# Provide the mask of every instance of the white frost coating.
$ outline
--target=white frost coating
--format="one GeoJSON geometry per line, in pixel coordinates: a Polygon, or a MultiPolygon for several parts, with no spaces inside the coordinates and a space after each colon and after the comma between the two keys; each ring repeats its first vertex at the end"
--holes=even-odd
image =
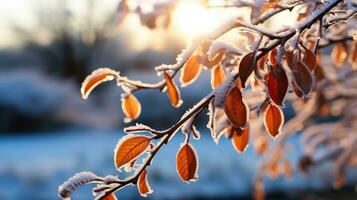
{"type": "Polygon", "coordinates": [[[228,75],[225,80],[222,84],[222,85],[217,88],[213,91],[215,96],[214,106],[220,108],[222,108],[224,104],[226,97],[231,88],[235,85],[235,79],[233,75],[228,75]]]}
{"type": "Polygon", "coordinates": [[[89,75],[86,77],[81,86],[81,91],[82,97],[83,99],[87,99],[90,93],[95,87],[104,82],[114,80],[112,79],[120,77],[119,72],[118,72],[106,67],[102,67],[95,70],[89,75]],[[105,75],[106,75],[103,79],[97,80],[93,85],[88,88],[87,87],[89,83],[98,77],[102,76],[105,75]]]}
{"type": "Polygon", "coordinates": [[[224,49],[225,49],[226,52],[232,52],[240,54],[244,53],[239,49],[229,44],[228,44],[221,40],[217,40],[213,42],[207,53],[209,59],[212,60],[218,52],[219,50],[224,49]]]}
{"type": "Polygon", "coordinates": [[[190,119],[185,122],[182,127],[181,130],[184,134],[188,134],[186,135],[192,134],[194,139],[198,140],[200,139],[200,135],[199,131],[195,128],[194,123],[197,116],[197,114],[196,114],[192,116],[191,115],[190,119]]]}
{"type": "Polygon", "coordinates": [[[60,197],[65,200],[70,200],[70,196],[72,192],[73,192],[81,186],[88,183],[98,182],[102,181],[100,177],[91,172],[81,172],[76,174],[70,178],[61,185],[58,188],[58,192],[60,197]]]}
{"type": "Polygon", "coordinates": [[[117,176],[109,175],[108,175],[103,178],[103,182],[106,184],[110,184],[114,182],[119,182],[120,181],[117,176]]]}
{"type": "Polygon", "coordinates": [[[124,128],[124,132],[127,133],[134,133],[147,132],[156,133],[160,131],[155,130],[150,127],[143,124],[136,123],[138,124],[124,128]]]}

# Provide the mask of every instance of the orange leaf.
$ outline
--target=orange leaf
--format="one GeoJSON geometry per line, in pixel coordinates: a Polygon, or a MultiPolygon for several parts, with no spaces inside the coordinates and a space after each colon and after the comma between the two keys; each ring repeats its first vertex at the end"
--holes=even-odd
{"type": "Polygon", "coordinates": [[[181,74],[180,80],[182,85],[182,87],[184,87],[192,83],[199,75],[201,70],[201,66],[200,62],[201,58],[199,55],[194,55],[192,56],[191,56],[183,67],[181,74]]]}
{"type": "Polygon", "coordinates": [[[237,87],[233,87],[235,88],[231,89],[227,96],[225,100],[225,105],[224,109],[227,116],[234,126],[242,128],[246,128],[248,120],[249,116],[249,110],[248,106],[243,99],[242,94],[239,88],[237,87]]]}
{"type": "Polygon", "coordinates": [[[244,128],[243,130],[237,127],[232,127],[232,128],[234,131],[232,138],[232,144],[235,149],[238,153],[242,153],[243,152],[247,149],[249,140],[249,128],[248,126],[245,130],[244,128]]]}
{"type": "Polygon", "coordinates": [[[287,76],[284,70],[281,66],[274,68],[266,75],[265,79],[268,91],[269,96],[275,104],[280,105],[282,105],[286,95],[288,88],[288,81],[287,76]]]}
{"type": "Polygon", "coordinates": [[[224,81],[225,76],[224,72],[221,67],[220,65],[216,65],[211,71],[211,85],[213,89],[214,89],[221,85],[224,81]]]}
{"type": "Polygon", "coordinates": [[[280,108],[276,105],[274,104],[270,104],[267,108],[265,112],[264,119],[264,124],[268,133],[273,137],[275,137],[279,135],[281,131],[282,126],[284,122],[284,117],[283,113],[280,108]]]}
{"type": "Polygon", "coordinates": [[[129,123],[129,122],[138,118],[141,112],[141,105],[140,103],[134,95],[130,94],[126,95],[122,98],[122,109],[127,118],[126,117],[125,122],[129,123]]]}
{"type": "Polygon", "coordinates": [[[115,150],[114,161],[115,159],[115,165],[117,169],[121,169],[120,168],[134,160],[146,151],[150,144],[150,138],[146,136],[139,136],[141,135],[134,136],[130,135],[121,139],[118,143],[115,150]]]}
{"type": "Polygon", "coordinates": [[[82,99],[87,99],[91,91],[97,86],[102,83],[106,81],[110,81],[114,79],[115,78],[119,77],[119,73],[111,69],[103,67],[104,68],[100,68],[94,71],[88,76],[86,78],[83,82],[81,88],[82,99]]]}
{"type": "Polygon", "coordinates": [[[303,94],[303,98],[307,98],[307,97],[310,93],[313,87],[314,83],[314,77],[313,75],[308,68],[303,62],[299,61],[298,61],[294,68],[293,70],[292,68],[292,73],[293,81],[297,87],[296,89],[299,89],[302,94],[303,94]]]}
{"type": "Polygon", "coordinates": [[[167,88],[167,93],[170,101],[173,107],[178,107],[182,104],[182,100],[180,98],[180,93],[176,85],[170,76],[169,76],[165,71],[164,76],[166,82],[167,88]]]}
{"type": "Polygon", "coordinates": [[[346,60],[348,56],[348,52],[346,44],[342,43],[337,43],[339,44],[336,44],[332,51],[331,56],[332,60],[334,61],[336,65],[339,65],[346,61],[346,60]]]}
{"type": "Polygon", "coordinates": [[[304,59],[303,60],[307,67],[308,67],[310,71],[314,71],[315,67],[317,63],[316,57],[314,53],[312,51],[308,50],[307,49],[304,55],[304,59]]]}
{"type": "Polygon", "coordinates": [[[240,62],[239,67],[239,75],[241,82],[243,88],[245,88],[245,84],[247,80],[252,73],[255,67],[254,62],[255,57],[255,53],[253,52],[251,52],[245,55],[244,55],[240,62]]]}
{"type": "Polygon", "coordinates": [[[186,143],[180,148],[176,157],[176,165],[178,174],[181,179],[186,182],[193,181],[197,180],[198,165],[196,153],[194,149],[190,144],[186,143]]]}
{"type": "Polygon", "coordinates": [[[137,185],[139,193],[142,195],[140,196],[147,197],[147,194],[149,194],[153,192],[153,191],[148,183],[146,170],[142,171],[144,172],[141,172],[140,176],[139,176],[137,185]]]}
{"type": "Polygon", "coordinates": [[[102,199],[105,200],[117,200],[116,196],[112,193],[110,194],[104,198],[102,199]]]}

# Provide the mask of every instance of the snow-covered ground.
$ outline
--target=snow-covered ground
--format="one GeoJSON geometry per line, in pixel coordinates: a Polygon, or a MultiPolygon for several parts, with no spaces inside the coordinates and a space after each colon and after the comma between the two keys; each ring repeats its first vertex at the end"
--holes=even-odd
{"type": "MultiPolygon", "coordinates": [[[[117,174],[113,164],[113,150],[119,138],[123,136],[123,133],[115,132],[100,133],[75,131],[67,131],[66,133],[32,134],[17,136],[0,136],[0,200],[24,199],[45,200],[58,199],[57,188],[62,182],[75,173],[81,171],[92,171],[100,175],[117,174]]],[[[150,199],[176,199],[211,196],[231,196],[250,195],[252,187],[252,179],[257,163],[257,157],[250,146],[244,154],[236,154],[228,140],[221,140],[220,145],[215,145],[207,133],[201,127],[203,138],[199,141],[193,141],[199,155],[200,168],[198,181],[189,185],[180,181],[175,170],[175,158],[176,152],[183,139],[180,133],[171,142],[160,151],[148,171],[150,182],[154,191],[150,199]]],[[[266,180],[268,191],[298,191],[307,188],[329,188],[331,181],[330,177],[331,173],[329,165],[324,165],[312,171],[311,176],[303,177],[296,172],[293,179],[289,180],[280,177],[275,181],[266,180]]],[[[135,187],[127,187],[117,194],[121,199],[140,199],[135,187]]],[[[91,199],[90,186],[82,188],[74,194],[75,199],[91,199]]],[[[290,159],[296,164],[297,157],[302,153],[296,151],[291,153],[290,159]]],[[[357,172],[351,170],[348,177],[351,181],[356,180],[357,172]]],[[[298,136],[290,139],[294,146],[298,146],[298,136]]]]}

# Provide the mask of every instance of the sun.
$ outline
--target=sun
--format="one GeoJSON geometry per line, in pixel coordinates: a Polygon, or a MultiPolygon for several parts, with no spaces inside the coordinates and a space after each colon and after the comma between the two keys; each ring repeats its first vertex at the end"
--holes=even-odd
{"type": "Polygon", "coordinates": [[[197,1],[181,1],[177,6],[172,16],[173,18],[173,24],[175,28],[180,34],[184,34],[185,37],[190,37],[207,32],[211,30],[219,24],[219,18],[215,12],[206,8],[197,1]]]}

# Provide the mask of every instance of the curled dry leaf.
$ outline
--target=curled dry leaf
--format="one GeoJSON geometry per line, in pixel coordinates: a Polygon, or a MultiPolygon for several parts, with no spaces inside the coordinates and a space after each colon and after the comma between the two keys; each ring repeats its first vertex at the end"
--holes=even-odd
{"type": "Polygon", "coordinates": [[[241,91],[237,86],[234,86],[230,91],[227,96],[225,100],[224,109],[227,116],[234,126],[242,128],[246,128],[249,116],[249,110],[248,106],[244,100],[243,99],[241,91]]]}
{"type": "Polygon", "coordinates": [[[126,117],[125,122],[129,123],[130,122],[138,118],[141,112],[141,105],[137,98],[133,95],[131,94],[127,94],[129,95],[123,95],[122,100],[122,109],[126,117]]]}
{"type": "Polygon", "coordinates": [[[224,81],[225,75],[223,70],[220,65],[216,65],[211,71],[211,85],[213,89],[214,89],[221,85],[224,81]]]}
{"type": "Polygon", "coordinates": [[[100,68],[94,71],[88,76],[86,78],[83,82],[81,88],[82,99],[87,99],[90,93],[95,87],[104,82],[113,80],[115,78],[119,77],[119,73],[111,69],[103,67],[104,68],[100,68]]]}
{"type": "Polygon", "coordinates": [[[248,126],[245,130],[244,128],[243,130],[237,127],[232,127],[231,130],[233,131],[232,140],[231,138],[232,144],[233,146],[238,153],[242,153],[243,152],[247,149],[249,141],[249,128],[248,126]]]}
{"type": "Polygon", "coordinates": [[[339,44],[336,44],[331,53],[331,57],[333,61],[334,61],[336,65],[339,65],[346,61],[346,60],[348,56],[348,50],[346,44],[342,43],[337,43],[339,44]]]}
{"type": "Polygon", "coordinates": [[[255,67],[255,52],[251,52],[245,55],[244,55],[240,62],[239,67],[239,75],[241,82],[243,88],[245,88],[245,84],[249,77],[252,73],[255,67]]]}
{"type": "Polygon", "coordinates": [[[134,160],[146,151],[150,144],[150,138],[146,136],[137,135],[135,136],[130,135],[130,136],[123,137],[118,143],[116,147],[114,157],[115,165],[118,170],[122,167],[134,160]]]}
{"type": "Polygon", "coordinates": [[[288,90],[288,79],[284,69],[279,65],[278,67],[272,69],[265,77],[266,85],[267,85],[268,93],[269,96],[275,104],[280,105],[282,105],[288,90]]]}
{"type": "Polygon", "coordinates": [[[201,69],[202,68],[200,63],[201,57],[198,55],[195,55],[191,56],[183,67],[182,72],[181,70],[181,75],[180,79],[182,87],[184,87],[190,84],[195,80],[196,80],[200,73],[201,69]]]}
{"type": "Polygon", "coordinates": [[[298,61],[294,68],[292,70],[292,74],[294,85],[297,87],[294,89],[298,89],[303,94],[303,98],[307,98],[309,94],[310,94],[314,84],[314,77],[313,75],[308,68],[303,62],[299,61],[298,61]]]}
{"type": "Polygon", "coordinates": [[[283,113],[280,108],[276,105],[274,104],[270,104],[267,108],[264,115],[264,124],[268,133],[274,138],[280,134],[284,121],[284,117],[283,113]]]}
{"type": "Polygon", "coordinates": [[[310,71],[314,71],[314,70],[316,66],[317,62],[315,54],[311,51],[307,49],[304,55],[304,56],[303,60],[306,65],[310,71]]]}
{"type": "Polygon", "coordinates": [[[153,191],[150,186],[147,179],[147,175],[146,170],[143,170],[140,175],[138,179],[138,180],[137,184],[138,190],[141,196],[146,197],[147,197],[147,195],[153,192],[153,191]]]}
{"type": "Polygon", "coordinates": [[[186,182],[192,181],[196,181],[198,176],[197,174],[198,172],[198,160],[197,155],[193,147],[189,143],[185,143],[187,144],[182,145],[177,154],[176,159],[176,166],[178,174],[181,179],[186,182]]]}
{"type": "Polygon", "coordinates": [[[180,93],[176,85],[170,76],[165,72],[164,74],[164,78],[166,82],[167,89],[167,93],[170,101],[173,107],[179,107],[182,103],[182,101],[180,97],[180,93]]]}

